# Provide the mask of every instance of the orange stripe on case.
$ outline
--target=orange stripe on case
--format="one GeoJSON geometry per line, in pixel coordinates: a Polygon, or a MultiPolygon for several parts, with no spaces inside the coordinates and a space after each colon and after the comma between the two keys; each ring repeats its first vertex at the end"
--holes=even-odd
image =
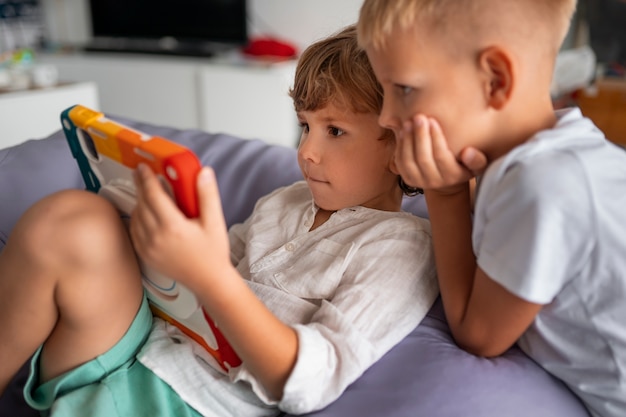
{"type": "Polygon", "coordinates": [[[69,111],[69,116],[74,123],[80,127],[84,127],[92,119],[104,117],[103,113],[92,110],[80,105],[76,105],[69,111]]]}
{"type": "Polygon", "coordinates": [[[136,152],[135,149],[141,147],[142,137],[139,133],[127,129],[123,129],[118,133],[120,150],[121,152],[121,162],[130,168],[135,169],[142,160],[136,152]]]}
{"type": "Polygon", "coordinates": [[[224,359],[219,351],[212,348],[207,343],[200,335],[193,331],[152,304],[149,305],[154,316],[158,317],[177,327],[186,335],[202,346],[217,362],[224,371],[228,373],[228,368],[224,364],[224,359]]]}
{"type": "MultiPolygon", "coordinates": [[[[196,179],[201,167],[201,162],[193,152],[185,147],[162,137],[152,136],[106,118],[104,114],[78,105],[68,111],[68,117],[74,125],[74,136],[84,135],[85,131],[95,146],[96,156],[88,143],[80,144],[82,152],[88,152],[92,155],[83,155],[89,165],[88,179],[95,175],[99,181],[92,181],[92,191],[109,186],[108,190],[122,184],[128,183],[129,170],[134,170],[139,163],[146,163],[159,178],[163,178],[173,193],[177,205],[186,216],[193,218],[199,217],[199,210],[196,189],[196,179]]],[[[224,371],[240,365],[241,360],[217,327],[202,308],[202,313],[208,327],[206,331],[211,333],[217,344],[217,350],[210,347],[206,339],[188,327],[197,325],[184,322],[189,316],[182,313],[181,307],[173,302],[163,304],[154,299],[150,299],[153,313],[176,326],[188,336],[201,345],[217,362],[224,371]]],[[[83,142],[89,138],[83,136],[83,142]]],[[[129,194],[133,191],[124,190],[129,194]]]]}

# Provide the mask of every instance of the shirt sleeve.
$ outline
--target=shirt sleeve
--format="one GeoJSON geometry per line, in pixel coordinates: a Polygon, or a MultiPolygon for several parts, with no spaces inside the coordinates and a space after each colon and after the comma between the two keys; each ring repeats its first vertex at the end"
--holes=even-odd
{"type": "Polygon", "coordinates": [[[235,266],[237,266],[245,254],[246,241],[247,241],[248,222],[235,224],[229,229],[228,233],[230,249],[230,253],[231,263],[235,266]]]}
{"type": "Polygon", "coordinates": [[[548,304],[571,277],[575,276],[584,266],[593,245],[591,240],[592,214],[591,204],[592,198],[588,191],[583,169],[570,154],[562,154],[557,157],[526,163],[521,162],[514,165],[481,196],[480,223],[479,230],[474,229],[474,248],[480,268],[492,279],[520,298],[539,304],[548,304]],[[553,163],[567,165],[570,169],[552,170],[553,163]]]}
{"type": "Polygon", "coordinates": [[[333,297],[323,301],[308,324],[294,326],[298,334],[299,346],[297,362],[286,384],[279,408],[286,412],[297,414],[321,409],[332,402],[371,365],[415,328],[427,313],[438,293],[430,236],[427,232],[417,230],[410,232],[405,230],[381,237],[358,248],[350,262],[333,297]]]}

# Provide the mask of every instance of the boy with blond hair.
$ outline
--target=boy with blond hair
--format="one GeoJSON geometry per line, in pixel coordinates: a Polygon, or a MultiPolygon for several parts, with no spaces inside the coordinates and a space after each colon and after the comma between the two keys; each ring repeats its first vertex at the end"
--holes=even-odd
{"type": "Polygon", "coordinates": [[[626,152],[607,141],[602,133],[575,108],[555,112],[551,103],[550,86],[555,60],[575,8],[575,0],[364,0],[358,25],[359,42],[365,49],[384,91],[384,103],[379,121],[382,126],[394,130],[397,138],[396,161],[405,182],[424,189],[433,231],[438,278],[445,312],[456,342],[466,350],[481,356],[497,356],[516,343],[550,373],[564,381],[582,399],[593,416],[613,417],[626,416],[626,152]],[[475,208],[470,197],[470,179],[479,173],[475,208]]]}

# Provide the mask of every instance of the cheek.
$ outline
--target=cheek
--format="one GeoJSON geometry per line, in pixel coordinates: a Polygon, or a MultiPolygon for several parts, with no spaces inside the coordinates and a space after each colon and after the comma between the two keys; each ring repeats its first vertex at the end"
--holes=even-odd
{"type": "Polygon", "coordinates": [[[463,132],[458,129],[448,127],[447,129],[444,125],[442,128],[444,135],[450,149],[454,154],[458,156],[462,148],[463,138],[463,132]]]}
{"type": "Polygon", "coordinates": [[[419,103],[414,100],[408,100],[400,98],[396,98],[394,101],[394,111],[395,115],[399,120],[403,121],[407,120],[420,111],[420,107],[419,103]]]}
{"type": "Polygon", "coordinates": [[[452,153],[458,157],[461,151],[469,146],[474,146],[478,131],[477,128],[479,127],[473,124],[471,119],[464,119],[458,118],[455,120],[445,120],[440,122],[445,139],[452,153]]]}
{"type": "Polygon", "coordinates": [[[472,132],[474,128],[474,119],[471,109],[461,103],[455,103],[450,101],[440,100],[432,100],[427,102],[425,101],[419,103],[419,111],[427,116],[436,120],[439,125],[445,139],[453,153],[458,154],[463,147],[462,145],[472,132]]]}
{"type": "Polygon", "coordinates": [[[416,108],[416,104],[415,100],[408,97],[404,97],[398,94],[397,91],[389,89],[383,93],[383,100],[381,112],[381,116],[386,116],[394,119],[405,120],[415,113],[416,108]]]}
{"type": "Polygon", "coordinates": [[[375,152],[371,152],[363,155],[356,161],[352,165],[354,170],[360,172],[363,178],[368,178],[367,182],[382,180],[389,171],[390,160],[395,150],[394,142],[390,142],[389,147],[381,147],[375,152]]]}

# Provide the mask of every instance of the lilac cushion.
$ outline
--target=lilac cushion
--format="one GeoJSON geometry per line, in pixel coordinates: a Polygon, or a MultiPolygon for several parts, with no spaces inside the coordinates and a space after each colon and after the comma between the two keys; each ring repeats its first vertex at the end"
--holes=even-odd
{"type": "MultiPolygon", "coordinates": [[[[584,417],[589,414],[564,385],[547,374],[516,347],[495,359],[478,358],[459,349],[451,338],[439,300],[423,322],[404,340],[373,366],[334,403],[325,409],[309,415],[318,417],[417,416],[451,417],[456,416],[489,417],[495,416],[584,417]]],[[[213,166],[216,171],[226,219],[229,225],[245,220],[259,197],[280,186],[289,184],[301,178],[294,149],[267,144],[256,140],[246,140],[226,135],[214,135],[195,130],[180,130],[145,124],[120,118],[115,118],[129,125],[152,134],[170,138],[193,149],[204,164],[213,166]]],[[[84,188],[76,165],[60,131],[44,139],[31,141],[0,151],[0,251],[20,215],[34,202],[46,195],[64,188],[84,188]]],[[[20,390],[25,377],[24,367],[0,401],[0,417],[37,415],[23,403],[20,390]]],[[[405,199],[404,208],[418,215],[427,216],[423,197],[405,199]]]]}

